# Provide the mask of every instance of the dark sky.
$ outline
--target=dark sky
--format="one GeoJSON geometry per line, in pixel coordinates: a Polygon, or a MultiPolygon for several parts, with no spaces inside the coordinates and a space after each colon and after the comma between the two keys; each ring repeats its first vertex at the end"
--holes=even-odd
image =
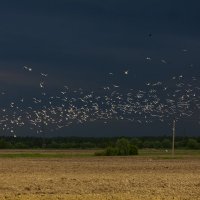
{"type": "MultiPolygon", "coordinates": [[[[172,76],[178,74],[194,75],[199,76],[199,70],[200,28],[199,24],[200,18],[200,1],[156,0],[87,0],[54,0],[0,1],[0,90],[6,90],[13,98],[20,95],[25,97],[37,92],[38,74],[42,72],[50,74],[48,82],[50,90],[55,90],[65,84],[73,88],[83,87],[89,90],[96,90],[110,81],[107,77],[108,73],[112,72],[116,75],[113,81],[119,84],[124,88],[129,87],[141,87],[150,80],[168,80],[172,76]],[[28,76],[23,70],[24,65],[32,67],[34,72],[28,76]],[[125,79],[120,75],[127,68],[130,72],[130,76],[125,79]],[[152,57],[152,62],[147,62],[145,57],[152,57]],[[161,59],[167,60],[167,64],[162,64],[161,59]],[[187,54],[182,50],[187,48],[187,54]],[[192,69],[188,66],[193,65],[192,69]]],[[[170,127],[159,124],[154,124],[147,126],[141,126],[124,122],[114,122],[108,125],[100,123],[95,123],[73,126],[54,134],[91,136],[120,135],[157,135],[170,134],[170,127]]],[[[180,134],[197,134],[195,128],[193,133],[188,133],[192,124],[183,123],[179,130],[180,134]]]]}

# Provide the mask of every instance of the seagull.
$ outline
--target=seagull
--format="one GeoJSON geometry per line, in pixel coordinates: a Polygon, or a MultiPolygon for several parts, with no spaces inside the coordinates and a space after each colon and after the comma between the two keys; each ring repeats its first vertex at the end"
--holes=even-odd
{"type": "Polygon", "coordinates": [[[44,82],[40,82],[40,87],[43,88],[44,88],[44,82]]]}
{"type": "Polygon", "coordinates": [[[24,69],[31,72],[32,70],[33,69],[26,66],[24,66],[24,69]]]}
{"type": "Polygon", "coordinates": [[[166,60],[162,59],[161,62],[165,64],[167,64],[166,60]]]}
{"type": "Polygon", "coordinates": [[[123,74],[128,75],[129,71],[127,70],[123,72],[125,73],[123,74]]]}
{"type": "Polygon", "coordinates": [[[49,75],[47,74],[41,73],[41,76],[46,77],[49,75]]]}
{"type": "Polygon", "coordinates": [[[68,86],[64,86],[64,88],[68,90],[70,88],[68,86]]]}
{"type": "Polygon", "coordinates": [[[180,75],[179,78],[183,78],[183,75],[180,75]]]}

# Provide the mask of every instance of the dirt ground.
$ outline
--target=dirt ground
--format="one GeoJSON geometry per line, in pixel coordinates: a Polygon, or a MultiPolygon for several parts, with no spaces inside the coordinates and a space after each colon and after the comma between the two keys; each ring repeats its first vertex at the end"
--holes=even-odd
{"type": "Polygon", "coordinates": [[[200,159],[194,158],[167,160],[136,157],[91,157],[87,158],[60,158],[56,159],[50,158],[0,158],[0,199],[11,200],[65,200],[123,200],[141,200],[176,199],[185,200],[187,199],[196,200],[200,199],[200,159]]]}

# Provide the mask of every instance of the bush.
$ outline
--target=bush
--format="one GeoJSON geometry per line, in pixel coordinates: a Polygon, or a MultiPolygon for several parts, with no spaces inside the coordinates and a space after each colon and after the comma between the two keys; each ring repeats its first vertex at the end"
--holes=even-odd
{"type": "Polygon", "coordinates": [[[107,147],[105,151],[105,156],[114,156],[119,155],[119,150],[115,147],[107,147]]]}
{"type": "Polygon", "coordinates": [[[129,155],[138,155],[138,148],[136,146],[132,145],[130,145],[130,148],[129,155]]]}
{"type": "Polygon", "coordinates": [[[100,152],[96,152],[95,155],[98,156],[121,156],[136,155],[138,154],[138,150],[137,147],[132,144],[130,144],[130,142],[126,139],[125,139],[121,138],[123,139],[118,139],[114,147],[110,146],[105,149],[105,151],[100,152]]]}
{"type": "Polygon", "coordinates": [[[97,156],[105,156],[105,151],[98,151],[97,153],[96,151],[94,155],[97,156]]]}

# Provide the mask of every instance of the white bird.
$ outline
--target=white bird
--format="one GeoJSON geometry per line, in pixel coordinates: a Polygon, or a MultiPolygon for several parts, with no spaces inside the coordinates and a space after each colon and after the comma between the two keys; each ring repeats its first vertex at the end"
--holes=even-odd
{"type": "Polygon", "coordinates": [[[128,75],[129,71],[127,70],[123,72],[125,73],[123,74],[128,75]]]}
{"type": "Polygon", "coordinates": [[[31,72],[32,70],[32,68],[25,66],[24,65],[24,69],[31,72]]]}
{"type": "Polygon", "coordinates": [[[41,73],[41,76],[46,77],[49,75],[47,74],[41,73]]]}
{"type": "Polygon", "coordinates": [[[167,64],[166,60],[162,59],[161,62],[165,64],[167,64]]]}
{"type": "Polygon", "coordinates": [[[40,87],[43,88],[44,88],[44,82],[40,82],[40,87]]]}

